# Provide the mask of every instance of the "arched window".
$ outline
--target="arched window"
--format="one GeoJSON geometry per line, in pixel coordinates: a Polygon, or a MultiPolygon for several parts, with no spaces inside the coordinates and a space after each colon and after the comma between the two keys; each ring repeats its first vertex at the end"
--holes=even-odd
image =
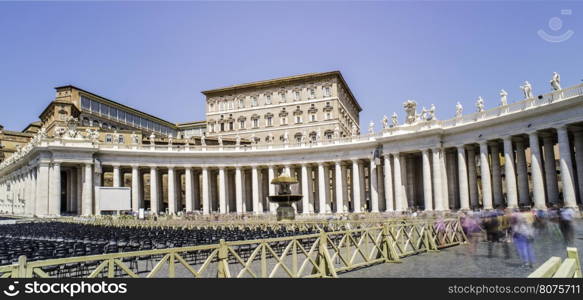
{"type": "Polygon", "coordinates": [[[301,132],[300,134],[299,132],[295,134],[294,137],[294,138],[297,143],[301,143],[302,137],[303,136],[301,132]]]}
{"type": "Polygon", "coordinates": [[[334,134],[335,133],[331,130],[326,130],[324,134],[327,139],[332,139],[334,134]]]}
{"type": "Polygon", "coordinates": [[[106,143],[111,143],[113,142],[113,138],[111,134],[107,134],[105,140],[106,143]]]}
{"type": "Polygon", "coordinates": [[[82,125],[85,126],[90,126],[90,122],[89,118],[85,117],[84,117],[82,121],[82,125]]]}
{"type": "Polygon", "coordinates": [[[118,143],[120,144],[124,144],[125,142],[125,140],[124,135],[120,135],[122,134],[118,135],[118,143]]]}
{"type": "Polygon", "coordinates": [[[309,139],[313,142],[316,142],[317,134],[314,130],[313,133],[312,131],[309,135],[309,139]]]}

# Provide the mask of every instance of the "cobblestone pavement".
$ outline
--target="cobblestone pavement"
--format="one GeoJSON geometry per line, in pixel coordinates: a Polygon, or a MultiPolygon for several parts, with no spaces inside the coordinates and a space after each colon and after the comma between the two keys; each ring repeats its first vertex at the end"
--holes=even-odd
{"type": "MultiPolygon", "coordinates": [[[[523,266],[513,243],[509,243],[510,253],[510,259],[504,259],[503,243],[494,244],[493,258],[488,258],[488,242],[480,242],[474,255],[469,254],[468,246],[464,245],[443,249],[439,252],[425,253],[404,258],[401,263],[393,263],[377,265],[341,274],[338,276],[357,278],[411,277],[525,277],[552,256],[559,256],[564,258],[566,254],[566,248],[561,234],[556,224],[551,224],[546,232],[538,234],[534,242],[534,253],[536,257],[536,263],[533,268],[523,266]]],[[[583,220],[578,220],[575,225],[575,245],[578,249],[581,257],[583,250],[583,220]]]]}

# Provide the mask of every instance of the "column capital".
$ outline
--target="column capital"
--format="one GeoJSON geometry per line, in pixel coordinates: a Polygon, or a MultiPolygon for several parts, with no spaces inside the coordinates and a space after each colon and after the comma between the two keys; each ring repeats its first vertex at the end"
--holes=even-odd
{"type": "Polygon", "coordinates": [[[515,137],[511,135],[507,135],[502,137],[503,141],[512,141],[515,137]]]}
{"type": "Polygon", "coordinates": [[[111,166],[115,168],[120,168],[121,166],[121,164],[119,163],[112,163],[111,166]]]}
{"type": "Polygon", "coordinates": [[[554,128],[558,131],[557,132],[561,131],[565,131],[568,132],[568,128],[566,124],[562,124],[564,125],[560,125],[554,128]]]}
{"type": "Polygon", "coordinates": [[[175,169],[175,165],[168,165],[167,168],[169,170],[174,170],[175,169]]]}
{"type": "Polygon", "coordinates": [[[486,140],[480,140],[476,142],[481,146],[484,145],[488,145],[488,142],[490,141],[486,140]]]}
{"type": "Polygon", "coordinates": [[[464,144],[460,144],[462,145],[457,145],[456,147],[459,153],[460,150],[461,151],[465,151],[467,146],[464,144]]]}
{"type": "Polygon", "coordinates": [[[537,136],[538,138],[539,132],[536,130],[532,130],[525,133],[528,134],[529,137],[533,136],[537,136]]]}

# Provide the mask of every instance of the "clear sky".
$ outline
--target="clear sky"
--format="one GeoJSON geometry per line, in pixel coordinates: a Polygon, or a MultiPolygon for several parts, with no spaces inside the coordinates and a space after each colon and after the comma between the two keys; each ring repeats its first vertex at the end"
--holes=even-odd
{"type": "Polygon", "coordinates": [[[475,98],[484,96],[487,109],[499,104],[499,88],[507,89],[511,102],[522,98],[520,86],[525,79],[533,84],[535,94],[548,93],[550,76],[555,71],[561,74],[563,87],[578,84],[583,81],[583,4],[579,2],[540,1],[365,2],[119,2],[0,2],[0,122],[6,129],[21,130],[38,116],[55,95],[53,87],[71,84],[173,122],[204,120],[204,98],[200,91],[234,84],[304,73],[337,70],[341,71],[364,110],[361,115],[361,127],[373,119],[378,126],[384,113],[389,116],[396,110],[403,120],[402,103],[408,99],[416,100],[420,107],[436,104],[438,119],[453,117],[456,102],[460,101],[467,112],[474,111],[475,98]],[[536,34],[540,29],[556,39],[571,30],[575,34],[564,41],[551,43],[536,34]]]}

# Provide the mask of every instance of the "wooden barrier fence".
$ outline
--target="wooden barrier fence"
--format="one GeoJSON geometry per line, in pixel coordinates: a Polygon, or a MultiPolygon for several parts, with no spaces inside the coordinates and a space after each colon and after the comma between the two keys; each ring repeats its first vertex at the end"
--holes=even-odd
{"type": "Polygon", "coordinates": [[[422,252],[435,251],[439,249],[464,243],[466,239],[458,219],[446,219],[438,222],[432,221],[387,222],[381,225],[348,230],[332,231],[313,234],[268,239],[226,242],[222,239],[219,244],[119,253],[38,261],[27,261],[26,257],[21,256],[18,263],[0,267],[0,277],[4,278],[97,277],[147,277],[177,277],[262,278],[285,277],[295,278],[304,277],[337,277],[338,273],[381,263],[400,262],[404,257],[422,252]]]}

